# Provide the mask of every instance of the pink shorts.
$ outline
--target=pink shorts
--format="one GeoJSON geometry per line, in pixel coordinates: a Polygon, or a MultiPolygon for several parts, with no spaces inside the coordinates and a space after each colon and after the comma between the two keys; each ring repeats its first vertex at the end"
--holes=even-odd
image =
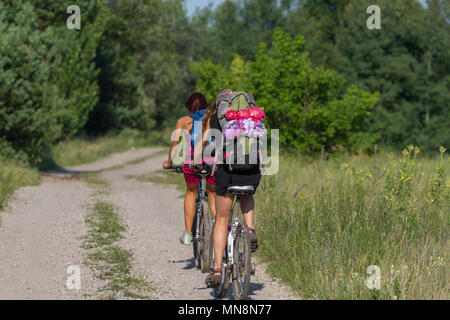
{"type": "MultiPolygon", "coordinates": [[[[188,167],[190,166],[189,165],[185,165],[183,170],[186,184],[190,185],[194,185],[200,183],[201,179],[201,176],[197,174],[195,174],[193,169],[188,167]]],[[[209,175],[206,178],[207,183],[214,185],[216,184],[215,179],[216,178],[209,175]]]]}

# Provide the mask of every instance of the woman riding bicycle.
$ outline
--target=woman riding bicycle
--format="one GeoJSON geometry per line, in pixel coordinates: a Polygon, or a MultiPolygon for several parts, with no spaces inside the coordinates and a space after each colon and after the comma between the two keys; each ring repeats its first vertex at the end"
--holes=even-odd
{"type": "MultiPolygon", "coordinates": [[[[220,283],[222,271],[222,261],[226,244],[228,226],[231,210],[233,204],[234,196],[228,191],[228,187],[233,186],[253,186],[255,192],[261,180],[261,174],[258,166],[254,170],[243,172],[230,172],[227,165],[219,164],[213,174],[215,178],[216,185],[215,192],[216,217],[213,237],[214,245],[214,266],[213,273],[207,276],[206,281],[207,286],[214,284],[220,283]]],[[[249,230],[252,251],[255,251],[257,247],[257,240],[255,232],[254,224],[255,204],[254,197],[251,195],[242,197],[241,202],[241,208],[244,218],[249,230]]],[[[204,136],[202,141],[208,140],[209,129],[221,130],[217,114],[217,103],[220,98],[232,90],[227,89],[222,91],[218,96],[215,104],[208,107],[203,123],[203,132],[204,136]]]]}
{"type": "MultiPolygon", "coordinates": [[[[184,146],[185,154],[184,175],[187,189],[184,204],[185,230],[183,234],[180,238],[181,243],[187,245],[191,245],[191,233],[195,212],[195,203],[198,192],[198,186],[201,180],[200,176],[194,173],[194,170],[189,166],[193,163],[194,149],[194,142],[200,139],[195,137],[197,130],[194,130],[200,125],[206,109],[208,105],[205,97],[202,93],[194,92],[185,103],[186,109],[191,113],[179,119],[176,124],[175,131],[169,153],[168,160],[163,162],[163,168],[171,168],[173,156],[176,152],[176,147],[179,145],[183,135],[185,136],[184,146]]],[[[215,218],[215,199],[214,195],[215,183],[215,177],[207,176],[207,188],[211,213],[215,218]]]]}

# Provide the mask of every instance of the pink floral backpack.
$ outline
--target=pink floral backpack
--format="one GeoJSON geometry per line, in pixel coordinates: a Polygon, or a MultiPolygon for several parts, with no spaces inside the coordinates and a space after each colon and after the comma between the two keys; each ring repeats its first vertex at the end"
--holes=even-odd
{"type": "Polygon", "coordinates": [[[216,102],[219,125],[223,134],[225,159],[224,160],[230,171],[244,172],[253,170],[261,164],[262,153],[261,149],[262,141],[266,134],[266,129],[263,122],[267,118],[263,109],[255,106],[255,102],[254,98],[251,94],[241,91],[225,90],[216,102]]]}

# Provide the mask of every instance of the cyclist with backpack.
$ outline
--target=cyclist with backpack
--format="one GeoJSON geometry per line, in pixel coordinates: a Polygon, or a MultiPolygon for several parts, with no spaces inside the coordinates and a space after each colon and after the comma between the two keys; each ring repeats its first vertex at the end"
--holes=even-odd
{"type": "MultiPolygon", "coordinates": [[[[216,286],[221,280],[222,270],[221,270],[224,251],[226,245],[227,229],[234,197],[227,189],[231,186],[252,186],[256,190],[261,180],[259,138],[265,135],[265,129],[262,123],[266,117],[262,109],[255,107],[254,98],[249,94],[226,89],[217,96],[216,103],[208,108],[203,123],[203,130],[204,136],[202,141],[207,141],[212,129],[222,132],[221,142],[216,136],[216,160],[222,158],[213,173],[216,183],[216,195],[215,199],[216,209],[216,217],[213,237],[214,245],[214,272],[208,275],[205,282],[208,287],[216,286]]],[[[258,245],[254,225],[255,203],[253,195],[241,198],[241,209],[250,234],[251,248],[252,253],[256,250],[258,245]]]]}
{"type": "MultiPolygon", "coordinates": [[[[184,175],[187,188],[184,204],[185,230],[179,240],[182,244],[191,245],[191,233],[195,212],[195,203],[198,192],[198,186],[201,180],[200,176],[194,173],[194,171],[191,167],[193,160],[195,146],[197,141],[201,140],[200,133],[202,122],[207,106],[206,98],[202,93],[194,92],[185,103],[186,108],[190,114],[179,119],[176,125],[174,135],[167,160],[163,162],[163,168],[171,168],[173,156],[176,152],[177,145],[179,146],[184,133],[185,139],[185,154],[184,175]]],[[[207,177],[207,188],[211,213],[215,218],[215,198],[214,194],[215,184],[215,179],[211,175],[207,177]]]]}

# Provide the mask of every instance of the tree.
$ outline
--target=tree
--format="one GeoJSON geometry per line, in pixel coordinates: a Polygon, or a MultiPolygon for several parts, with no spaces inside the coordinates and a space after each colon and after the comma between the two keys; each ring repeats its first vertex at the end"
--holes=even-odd
{"type": "Polygon", "coordinates": [[[62,127],[57,120],[61,110],[61,104],[58,95],[58,90],[51,83],[53,68],[51,61],[56,57],[55,53],[46,49],[51,47],[53,39],[51,30],[38,31],[37,26],[37,19],[32,4],[19,1],[14,5],[0,3],[0,51],[0,151],[3,156],[14,156],[17,152],[17,157],[24,159],[37,160],[37,155],[61,136],[62,127]]]}
{"type": "Polygon", "coordinates": [[[449,55],[448,24],[431,4],[426,11],[417,1],[382,1],[378,3],[382,9],[382,30],[369,30],[364,27],[364,20],[353,18],[365,10],[369,1],[356,1],[352,0],[347,6],[342,18],[344,22],[337,32],[335,60],[332,62],[334,67],[350,81],[367,90],[381,92],[380,105],[376,110],[372,122],[371,131],[380,133],[387,144],[403,146],[411,144],[419,145],[426,150],[436,150],[442,145],[450,144],[450,125],[447,106],[450,104],[449,83],[447,78],[449,74],[449,55]]]}
{"type": "Polygon", "coordinates": [[[183,28],[187,23],[179,1],[146,0],[118,0],[108,4],[108,15],[106,19],[106,31],[101,40],[96,61],[99,69],[100,101],[91,113],[87,128],[88,132],[97,134],[106,132],[110,130],[119,130],[125,127],[135,128],[147,131],[161,124],[164,119],[178,113],[181,108],[179,101],[185,98],[191,82],[188,75],[189,43],[189,34],[183,28]]]}
{"type": "Polygon", "coordinates": [[[289,13],[286,28],[292,34],[303,34],[306,38],[306,49],[311,52],[312,61],[317,65],[324,65],[337,71],[350,83],[354,83],[364,90],[380,92],[380,102],[371,119],[370,132],[380,134],[381,141],[392,146],[419,145],[426,150],[437,150],[439,146],[450,144],[450,118],[448,114],[450,99],[449,88],[450,60],[449,25],[448,12],[445,8],[449,1],[429,0],[426,9],[416,0],[381,0],[377,2],[381,9],[382,30],[369,30],[366,26],[366,8],[374,3],[368,0],[350,0],[340,1],[328,0],[312,1],[301,1],[300,9],[289,13]]]}
{"type": "Polygon", "coordinates": [[[98,95],[97,74],[94,61],[98,40],[102,33],[101,12],[100,2],[93,0],[80,1],[79,4],[84,11],[83,18],[84,24],[81,31],[67,31],[64,4],[59,4],[57,10],[54,4],[49,3],[48,11],[40,1],[8,1],[1,5],[1,15],[0,22],[1,28],[0,68],[1,72],[0,79],[0,148],[3,156],[15,155],[21,158],[35,162],[39,160],[39,155],[60,139],[71,137],[82,129],[87,120],[88,114],[96,104],[98,95]]]}
{"type": "Polygon", "coordinates": [[[280,129],[280,143],[288,149],[308,154],[319,152],[323,145],[329,152],[341,147],[353,151],[374,141],[374,137],[365,133],[371,112],[377,102],[377,95],[362,91],[354,86],[345,88],[345,81],[332,70],[312,67],[307,52],[303,51],[304,40],[301,36],[293,39],[279,28],[274,34],[271,48],[261,45],[255,61],[246,63],[237,55],[228,68],[220,65],[215,65],[210,61],[204,61],[193,65],[193,71],[198,77],[197,90],[207,93],[210,99],[225,87],[248,91],[255,95],[257,104],[264,107],[268,116],[267,127],[280,129]]]}
{"type": "Polygon", "coordinates": [[[54,41],[51,49],[57,52],[51,82],[57,86],[61,107],[58,121],[62,126],[62,138],[69,138],[81,131],[88,120],[89,113],[97,103],[99,90],[97,79],[99,72],[95,63],[95,59],[100,37],[103,35],[105,22],[105,10],[100,0],[83,0],[76,2],[81,10],[82,29],[78,31],[67,29],[66,22],[68,15],[65,10],[74,2],[66,0],[56,2],[47,0],[31,0],[37,14],[38,30],[50,30],[54,41]]]}
{"type": "Polygon", "coordinates": [[[258,51],[258,46],[260,42],[271,43],[273,30],[277,27],[284,25],[284,20],[291,7],[293,0],[285,0],[281,1],[273,0],[227,0],[222,3],[213,11],[208,7],[196,13],[192,20],[193,31],[195,35],[193,40],[195,44],[194,59],[198,60],[205,59],[210,59],[215,63],[229,64],[233,60],[234,54],[238,54],[246,60],[254,60],[258,51]]]}

